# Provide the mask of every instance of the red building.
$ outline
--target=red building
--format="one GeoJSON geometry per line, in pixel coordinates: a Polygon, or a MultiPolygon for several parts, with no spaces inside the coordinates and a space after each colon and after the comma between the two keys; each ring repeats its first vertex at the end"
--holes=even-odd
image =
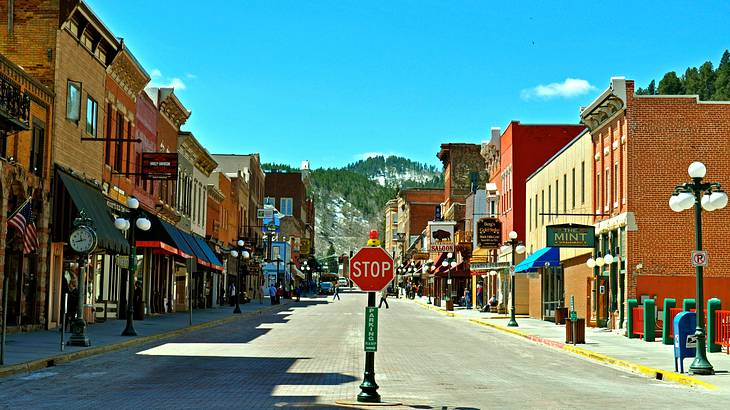
{"type": "MultiPolygon", "coordinates": [[[[518,235],[517,240],[525,241],[526,179],[550,158],[585,129],[584,125],[563,124],[533,125],[512,121],[499,138],[499,147],[492,147],[490,157],[486,168],[496,173],[489,179],[498,186],[497,213],[502,224],[502,240],[506,241],[510,232],[515,231],[518,235]]],[[[516,313],[528,313],[529,307],[528,281],[526,277],[518,275],[516,279],[516,313]]],[[[505,287],[509,278],[504,270],[499,272],[499,303],[508,303],[509,293],[505,287]]],[[[499,259],[504,262],[510,262],[512,257],[511,253],[499,254],[499,259]]],[[[525,255],[516,255],[515,259],[518,264],[525,255]]],[[[495,140],[489,144],[495,145],[495,140]]]]}

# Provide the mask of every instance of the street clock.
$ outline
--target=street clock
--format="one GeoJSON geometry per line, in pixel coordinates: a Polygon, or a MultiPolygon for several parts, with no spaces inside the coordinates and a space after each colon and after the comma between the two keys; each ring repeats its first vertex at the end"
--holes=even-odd
{"type": "Polygon", "coordinates": [[[91,227],[83,225],[78,225],[71,233],[69,239],[69,244],[72,249],[78,253],[83,254],[87,254],[93,251],[97,245],[97,237],[95,232],[91,227]]]}

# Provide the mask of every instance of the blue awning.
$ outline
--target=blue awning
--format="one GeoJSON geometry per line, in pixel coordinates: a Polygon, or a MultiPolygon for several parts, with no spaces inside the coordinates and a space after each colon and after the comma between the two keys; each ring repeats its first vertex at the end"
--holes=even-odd
{"type": "Polygon", "coordinates": [[[560,248],[556,247],[545,247],[536,251],[515,267],[515,272],[536,272],[538,268],[541,268],[545,267],[546,263],[550,266],[557,267],[560,263],[560,248]]]}

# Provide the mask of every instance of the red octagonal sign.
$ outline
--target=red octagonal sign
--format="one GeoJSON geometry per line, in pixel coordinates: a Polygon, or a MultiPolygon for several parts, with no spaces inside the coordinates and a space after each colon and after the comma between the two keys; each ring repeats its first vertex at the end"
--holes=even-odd
{"type": "Polygon", "coordinates": [[[350,259],[350,278],[362,291],[381,291],[394,277],[393,260],[389,254],[381,247],[366,247],[361,249],[350,259]]]}

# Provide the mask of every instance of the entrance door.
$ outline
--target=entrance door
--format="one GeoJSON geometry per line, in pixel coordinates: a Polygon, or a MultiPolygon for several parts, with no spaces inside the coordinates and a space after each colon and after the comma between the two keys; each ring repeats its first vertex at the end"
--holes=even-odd
{"type": "Polygon", "coordinates": [[[553,268],[544,268],[542,276],[543,314],[543,319],[553,321],[555,320],[555,312],[557,308],[562,307],[564,299],[564,289],[563,270],[561,266],[553,268]]]}
{"type": "Polygon", "coordinates": [[[597,299],[598,303],[597,322],[597,327],[606,327],[608,319],[608,298],[607,279],[604,277],[600,277],[596,279],[598,284],[597,288],[598,294],[597,299]]]}

